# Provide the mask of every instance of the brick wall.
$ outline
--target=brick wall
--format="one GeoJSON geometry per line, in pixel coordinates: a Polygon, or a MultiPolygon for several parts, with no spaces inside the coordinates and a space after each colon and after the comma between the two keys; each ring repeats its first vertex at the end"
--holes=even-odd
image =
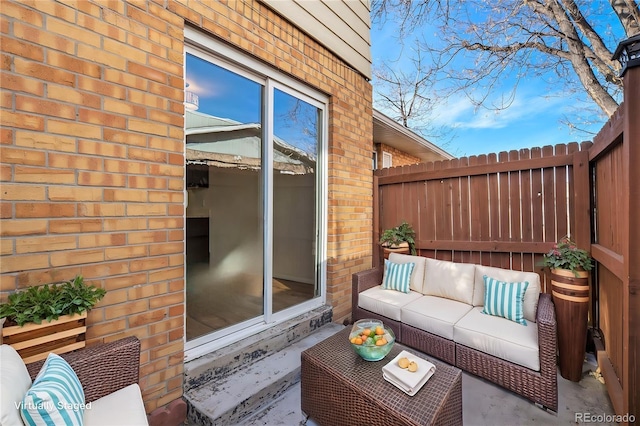
{"type": "Polygon", "coordinates": [[[329,117],[328,300],[333,306],[336,322],[350,316],[350,274],[371,266],[372,174],[370,169],[372,137],[371,86],[365,79],[317,43],[256,1],[214,2],[100,2],[83,1],[66,4],[49,0],[22,2],[4,0],[0,9],[2,40],[1,47],[0,160],[0,299],[4,299],[12,290],[82,275],[90,283],[108,289],[107,295],[89,315],[88,344],[134,335],[142,340],[141,385],[148,412],[182,396],[182,369],[184,341],[184,209],[183,58],[185,21],[330,95],[329,117]]]}
{"type": "Polygon", "coordinates": [[[416,157],[385,144],[379,143],[375,145],[375,150],[377,154],[378,158],[378,164],[377,168],[382,170],[383,158],[383,152],[387,152],[392,154],[392,167],[410,165],[416,164],[421,162],[421,158],[416,157]]]}

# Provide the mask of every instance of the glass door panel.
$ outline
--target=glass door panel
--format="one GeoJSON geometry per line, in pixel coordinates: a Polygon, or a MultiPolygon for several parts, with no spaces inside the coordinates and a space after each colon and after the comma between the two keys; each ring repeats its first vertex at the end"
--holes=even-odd
{"type": "Polygon", "coordinates": [[[187,339],[190,340],[264,315],[263,244],[263,182],[262,171],[263,155],[262,112],[264,85],[191,54],[186,54],[186,166],[188,203],[186,211],[186,257],[187,339]]]}
{"type": "Polygon", "coordinates": [[[274,92],[273,155],[273,258],[272,300],[273,312],[277,312],[319,296],[316,252],[318,231],[317,214],[318,181],[317,176],[317,159],[320,136],[321,113],[318,108],[290,94],[275,88],[274,92]]]}

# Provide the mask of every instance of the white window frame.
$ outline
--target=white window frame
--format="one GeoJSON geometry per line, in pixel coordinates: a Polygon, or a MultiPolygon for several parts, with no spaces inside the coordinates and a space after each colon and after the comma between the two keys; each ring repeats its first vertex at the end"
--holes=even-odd
{"type": "Polygon", "coordinates": [[[383,152],[382,159],[382,168],[394,167],[393,166],[393,157],[391,153],[387,152],[383,152]]]}
{"type": "MultiPolygon", "coordinates": [[[[322,110],[321,134],[319,140],[317,159],[317,244],[317,276],[320,296],[296,306],[274,313],[271,304],[272,293],[271,286],[265,286],[265,306],[264,315],[219,331],[187,341],[185,336],[185,361],[197,358],[242,339],[270,328],[277,324],[326,304],[327,225],[328,187],[328,163],[327,159],[328,145],[328,97],[269,66],[225,44],[214,38],[188,27],[185,30],[185,59],[187,53],[192,54],[256,82],[264,86],[264,101],[266,105],[272,104],[274,89],[288,93],[322,110]]],[[[271,282],[273,259],[272,255],[273,231],[273,151],[273,108],[266,108],[266,115],[263,119],[263,152],[266,171],[264,184],[265,196],[263,201],[264,215],[264,274],[265,282],[271,282]]],[[[186,326],[186,285],[185,287],[185,330],[186,326]]],[[[186,252],[185,254],[185,277],[186,275],[186,252]]],[[[186,76],[186,58],[184,64],[186,76]]]]}

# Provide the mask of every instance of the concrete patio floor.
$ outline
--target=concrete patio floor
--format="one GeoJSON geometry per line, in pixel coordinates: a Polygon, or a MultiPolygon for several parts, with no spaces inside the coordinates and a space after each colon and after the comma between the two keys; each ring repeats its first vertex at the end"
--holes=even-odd
{"type": "MultiPolygon", "coordinates": [[[[614,412],[604,384],[600,383],[591,373],[597,368],[594,357],[589,353],[583,367],[583,378],[578,384],[562,378],[558,373],[558,387],[559,403],[557,415],[542,410],[529,401],[517,395],[477,377],[463,372],[463,413],[464,425],[476,426],[489,425],[493,426],[532,425],[566,425],[587,424],[584,419],[590,416],[613,415],[614,412]]],[[[242,424],[246,426],[259,426],[294,425],[317,426],[313,419],[305,420],[300,409],[300,387],[299,383],[288,390],[285,395],[265,410],[242,424]]],[[[616,423],[599,422],[596,424],[615,425],[616,423]]]]}

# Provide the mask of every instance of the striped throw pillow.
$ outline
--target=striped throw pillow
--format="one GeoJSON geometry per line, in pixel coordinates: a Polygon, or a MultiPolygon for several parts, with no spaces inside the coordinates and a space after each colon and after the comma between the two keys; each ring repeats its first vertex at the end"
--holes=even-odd
{"type": "Polygon", "coordinates": [[[524,318],[523,303],[524,305],[524,295],[529,284],[527,281],[510,283],[502,281],[483,275],[485,287],[484,307],[481,313],[502,317],[526,326],[527,324],[524,318]]]}
{"type": "Polygon", "coordinates": [[[415,263],[408,263],[398,264],[385,259],[385,268],[383,282],[383,288],[393,290],[400,291],[406,293],[410,293],[410,285],[411,275],[415,265],[415,263]]]}
{"type": "Polygon", "coordinates": [[[76,374],[68,363],[58,355],[50,353],[33,383],[23,399],[21,407],[21,415],[25,425],[70,425],[74,426],[83,424],[83,414],[85,399],[81,384],[76,374]]]}

